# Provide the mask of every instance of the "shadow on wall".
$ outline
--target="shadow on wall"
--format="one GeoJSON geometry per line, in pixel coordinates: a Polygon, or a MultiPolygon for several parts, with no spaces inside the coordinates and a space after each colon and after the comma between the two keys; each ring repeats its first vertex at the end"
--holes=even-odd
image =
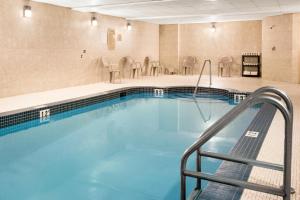
{"type": "Polygon", "coordinates": [[[86,68],[84,73],[81,74],[81,79],[84,79],[86,77],[94,77],[94,80],[91,81],[97,82],[102,81],[101,74],[101,68],[99,66],[99,60],[100,59],[96,58],[91,60],[90,61],[87,65],[87,68],[86,68]]]}

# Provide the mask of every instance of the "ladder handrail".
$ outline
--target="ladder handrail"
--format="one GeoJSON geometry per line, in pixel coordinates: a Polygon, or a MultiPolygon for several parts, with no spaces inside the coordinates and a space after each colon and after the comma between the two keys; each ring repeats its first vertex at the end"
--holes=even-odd
{"type": "MultiPolygon", "coordinates": [[[[186,166],[188,158],[195,152],[197,152],[197,172],[201,172],[201,147],[241,113],[249,107],[255,105],[262,103],[267,103],[271,104],[280,110],[285,120],[285,130],[284,153],[283,189],[282,189],[284,196],[283,195],[284,200],[290,200],[291,186],[291,173],[292,145],[293,113],[293,106],[291,101],[287,94],[280,90],[276,88],[272,87],[264,87],[257,90],[246,98],[245,100],[228,112],[225,116],[220,119],[207,129],[203,133],[200,138],[185,151],[181,159],[181,200],[186,200],[186,177],[190,175],[185,174],[186,170],[186,166]],[[274,97],[274,94],[281,98],[274,97]],[[283,98],[283,102],[279,99],[283,98]]],[[[196,189],[201,189],[201,179],[202,175],[197,178],[197,185],[196,189]]],[[[237,185],[240,187],[246,186],[244,185],[237,185]]],[[[255,163],[256,159],[252,161],[255,163]]],[[[272,166],[274,164],[268,163],[272,166]]],[[[226,181],[225,184],[229,184],[226,181]]],[[[237,157],[235,160],[238,161],[237,157]]],[[[232,180],[233,182],[236,180],[232,180]]]]}
{"type": "Polygon", "coordinates": [[[209,63],[209,70],[210,80],[209,87],[211,87],[212,83],[212,75],[211,64],[211,60],[209,59],[207,60],[204,61],[204,62],[201,70],[199,76],[195,89],[193,95],[195,97],[199,86],[200,80],[202,76],[204,69],[206,65],[206,63],[209,63]]]}

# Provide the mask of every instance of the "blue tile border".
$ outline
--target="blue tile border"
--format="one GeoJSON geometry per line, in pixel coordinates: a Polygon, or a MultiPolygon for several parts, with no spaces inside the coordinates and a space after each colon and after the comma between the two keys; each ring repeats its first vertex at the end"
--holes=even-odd
{"type": "MultiPolygon", "coordinates": [[[[164,93],[181,93],[179,92],[188,93],[193,93],[195,88],[190,86],[178,86],[174,87],[130,87],[103,92],[97,94],[75,98],[63,101],[56,102],[38,106],[7,112],[0,113],[0,128],[3,128],[19,124],[33,120],[39,119],[39,111],[46,109],[50,109],[51,115],[52,115],[72,110],[91,105],[118,98],[129,95],[134,94],[144,93],[153,94],[155,88],[164,89],[164,93]]],[[[214,88],[210,88],[200,87],[197,92],[200,94],[213,94],[222,95],[228,97],[231,103],[233,103],[234,94],[243,94],[248,95],[249,93],[240,92],[235,90],[231,90],[214,88]]]]}

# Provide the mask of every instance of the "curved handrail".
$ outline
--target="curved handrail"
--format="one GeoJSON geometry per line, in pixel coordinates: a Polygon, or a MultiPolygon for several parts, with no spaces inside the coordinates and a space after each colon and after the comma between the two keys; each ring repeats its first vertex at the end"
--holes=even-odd
{"type": "MultiPolygon", "coordinates": [[[[204,144],[219,132],[223,128],[239,115],[242,112],[252,105],[256,105],[262,103],[269,103],[273,105],[280,110],[285,119],[285,129],[284,162],[285,166],[284,175],[284,186],[288,186],[284,188],[285,194],[290,194],[291,164],[291,155],[292,151],[291,146],[286,144],[291,144],[292,140],[293,116],[293,107],[292,103],[290,99],[285,92],[273,87],[268,86],[259,89],[254,92],[238,105],[227,113],[227,114],[216,122],[205,131],[200,138],[187,149],[184,153],[181,160],[181,200],[186,198],[185,178],[184,172],[186,168],[187,161],[190,155],[199,150],[203,144],[204,144]],[[283,99],[285,104],[281,101],[276,98],[269,93],[274,93],[283,99]]],[[[289,197],[285,198],[289,200],[289,197]]]]}
{"type": "Polygon", "coordinates": [[[250,96],[256,96],[263,93],[273,93],[277,95],[283,99],[287,107],[287,108],[292,115],[293,115],[293,105],[291,100],[286,93],[279,89],[271,86],[267,86],[260,88],[253,92],[250,96]]]}
{"type": "Polygon", "coordinates": [[[211,64],[211,60],[205,60],[201,70],[199,76],[195,89],[193,95],[193,97],[195,97],[198,89],[201,78],[205,67],[207,62],[209,63],[209,70],[210,80],[209,87],[211,87],[212,83],[212,73],[211,64]]]}
{"type": "MultiPolygon", "coordinates": [[[[236,117],[243,111],[252,105],[253,105],[253,100],[260,98],[261,97],[254,98],[252,98],[244,100],[242,103],[238,105],[226,114],[226,115],[216,122],[206,130],[198,140],[185,151],[182,158],[184,158],[190,155],[203,145],[205,143],[212,137],[216,134],[224,127],[236,117]]],[[[271,98],[276,101],[280,102],[280,101],[270,96],[268,97],[271,98]]],[[[285,106],[281,104],[281,105],[284,109],[285,106]]],[[[259,102],[262,103],[264,102],[259,102]]]]}

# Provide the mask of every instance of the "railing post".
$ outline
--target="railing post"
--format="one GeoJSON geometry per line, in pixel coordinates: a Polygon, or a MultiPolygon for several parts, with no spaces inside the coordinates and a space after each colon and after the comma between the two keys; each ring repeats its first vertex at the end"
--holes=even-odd
{"type": "Polygon", "coordinates": [[[181,171],[181,200],[186,200],[186,176],[185,176],[183,171],[181,171]]]}
{"type": "Polygon", "coordinates": [[[210,60],[208,61],[210,66],[209,65],[210,70],[209,68],[210,74],[210,88],[212,84],[212,73],[211,64],[211,60],[210,60]]]}
{"type": "MultiPolygon", "coordinates": [[[[197,172],[201,172],[201,154],[200,149],[198,149],[196,155],[197,156],[196,163],[196,168],[197,172]]],[[[201,178],[197,178],[197,185],[196,189],[201,191],[202,187],[201,189],[201,178]]]]}
{"type": "Polygon", "coordinates": [[[285,200],[290,200],[291,192],[291,173],[292,147],[292,137],[293,121],[293,117],[291,114],[290,118],[286,119],[285,120],[285,131],[284,150],[284,166],[283,183],[283,187],[285,195],[283,198],[285,200]]]}

